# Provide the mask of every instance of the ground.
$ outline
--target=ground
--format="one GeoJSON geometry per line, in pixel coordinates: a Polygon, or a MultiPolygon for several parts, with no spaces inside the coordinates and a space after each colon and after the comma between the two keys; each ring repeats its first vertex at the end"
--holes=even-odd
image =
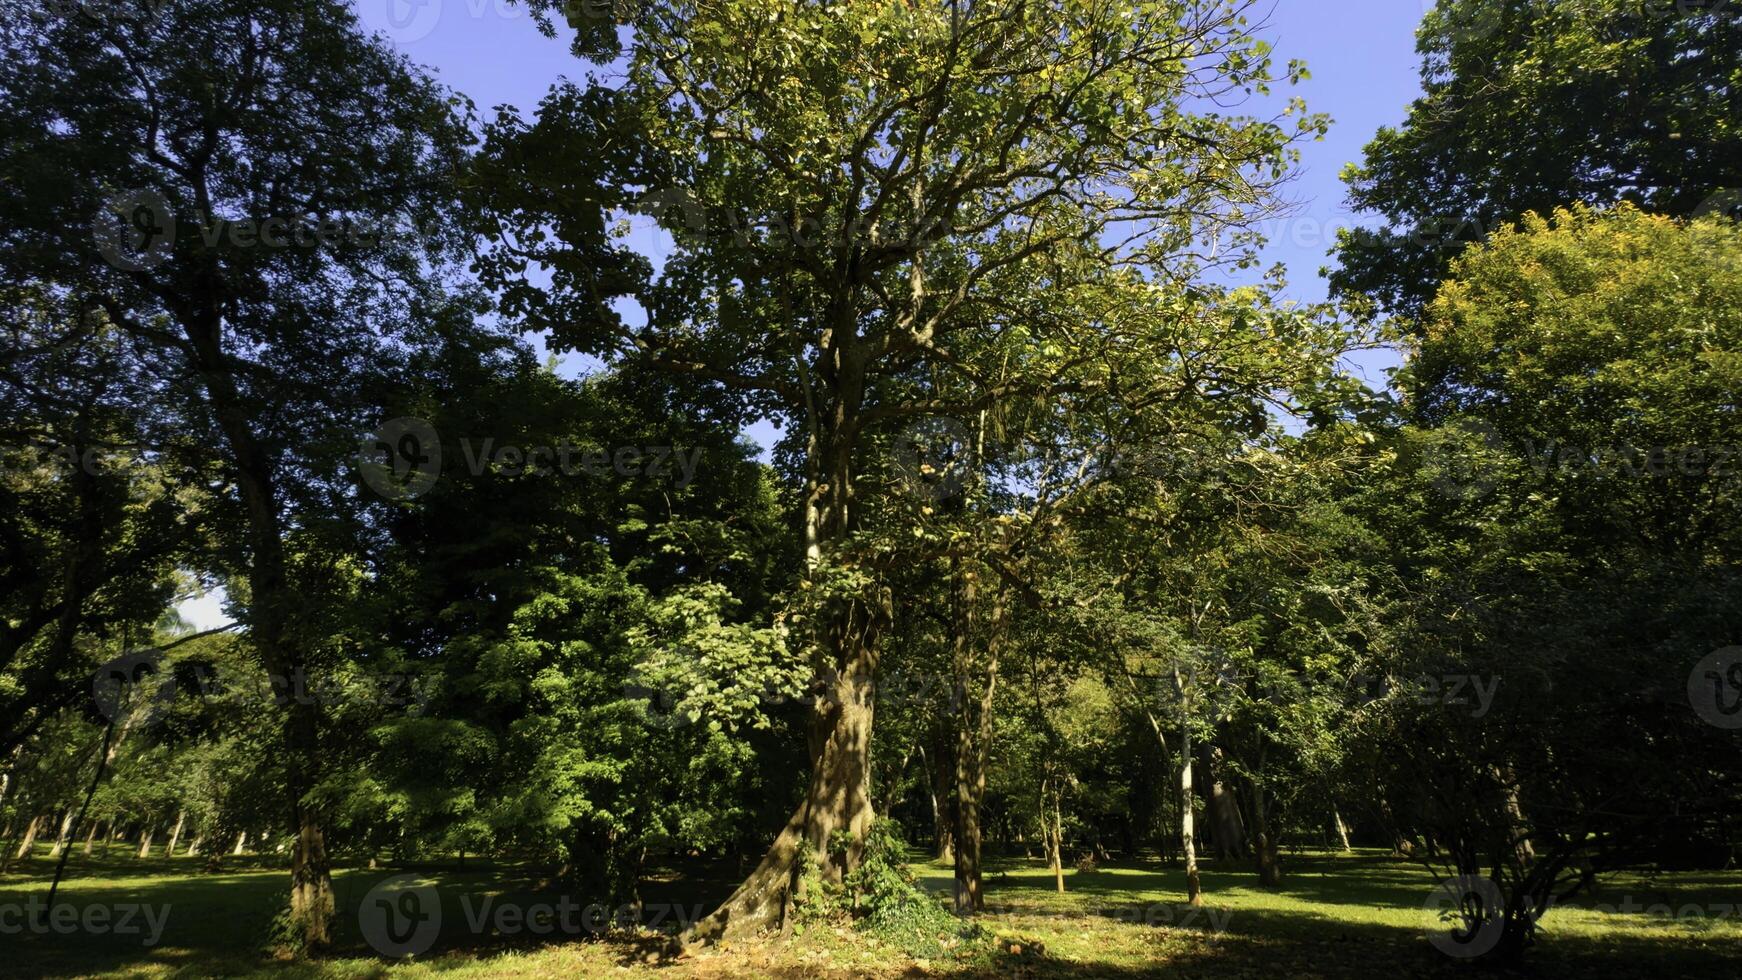
{"type": "MultiPolygon", "coordinates": [[[[444,929],[432,950],[407,960],[389,961],[369,954],[356,913],[372,886],[407,870],[342,869],[336,876],[340,913],[337,955],[314,963],[277,960],[261,952],[286,889],[286,875],[263,857],[234,859],[222,874],[202,874],[200,860],[124,857],[119,850],[90,860],[78,855],[60,896],[75,910],[105,907],[116,925],[126,906],[152,906],[163,929],[156,945],[143,946],[148,920],[139,912],[131,935],[51,934],[20,927],[20,906],[45,894],[53,866],[43,852],[0,880],[0,974],[41,977],[109,976],[148,977],[264,974],[285,977],[657,977],[964,976],[1037,977],[1384,977],[1470,977],[1470,965],[1444,958],[1424,938],[1433,879],[1423,868],[1376,853],[1294,855],[1282,888],[1264,890],[1245,866],[1206,866],[1206,907],[1195,910],[1181,904],[1183,873],[1150,860],[1068,872],[1063,895],[1037,860],[1007,859],[990,862],[983,926],[996,942],[921,958],[848,929],[817,924],[782,942],[742,944],[669,956],[664,938],[650,930],[613,929],[602,939],[530,935],[519,917],[520,910],[550,900],[548,889],[516,868],[470,864],[412,869],[417,881],[439,889],[444,929]]],[[[1742,978],[1742,872],[1617,876],[1547,916],[1541,942],[1520,977],[1742,978]]],[[[737,867],[694,867],[650,883],[642,897],[669,922],[704,911],[731,886],[737,867]]],[[[921,863],[914,866],[927,888],[948,892],[949,869],[921,863]]]]}

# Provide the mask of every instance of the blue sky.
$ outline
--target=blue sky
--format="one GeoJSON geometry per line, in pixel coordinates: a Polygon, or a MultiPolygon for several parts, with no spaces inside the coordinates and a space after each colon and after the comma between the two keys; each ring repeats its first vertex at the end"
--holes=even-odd
{"type": "MultiPolygon", "coordinates": [[[[1310,302],[1325,298],[1325,283],[1319,274],[1337,227],[1352,223],[1338,175],[1345,164],[1359,159],[1362,148],[1380,126],[1399,123],[1419,90],[1414,31],[1431,0],[1277,0],[1263,31],[1273,42],[1278,63],[1299,57],[1307,62],[1313,77],[1295,89],[1278,89],[1277,99],[1301,94],[1312,111],[1330,113],[1334,123],[1325,140],[1303,146],[1301,172],[1285,193],[1297,207],[1291,218],[1265,225],[1272,241],[1264,254],[1265,266],[1282,262],[1288,269],[1291,297],[1310,302]]],[[[354,0],[363,23],[382,33],[414,60],[432,69],[445,84],[467,95],[485,113],[497,105],[514,105],[530,118],[540,98],[561,75],[581,79],[590,67],[569,55],[566,37],[541,36],[524,5],[500,0],[354,0]]],[[[225,622],[215,595],[183,604],[182,613],[202,629],[225,622]]],[[[1383,369],[1395,364],[1395,357],[1377,352],[1362,358],[1354,367],[1376,385],[1384,382],[1383,369]]],[[[772,434],[760,425],[746,433],[766,447],[772,434]]]]}

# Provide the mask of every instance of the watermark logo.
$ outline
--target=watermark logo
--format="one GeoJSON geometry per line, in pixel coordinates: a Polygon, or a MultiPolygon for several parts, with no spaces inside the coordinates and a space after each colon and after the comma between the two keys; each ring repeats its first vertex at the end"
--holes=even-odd
{"type": "Polygon", "coordinates": [[[1742,188],[1724,188],[1718,190],[1707,198],[1690,213],[1690,219],[1698,219],[1710,217],[1725,217],[1734,220],[1742,220],[1742,188]]]}
{"type": "Polygon", "coordinates": [[[671,233],[675,239],[693,244],[704,239],[708,226],[707,213],[700,199],[687,188],[675,185],[650,190],[636,199],[628,211],[653,219],[658,225],[671,233]]]}
{"type": "Polygon", "coordinates": [[[1502,0],[1419,0],[1424,18],[1437,18],[1436,26],[1456,44],[1481,41],[1499,30],[1505,20],[1502,0]]]}
{"type": "Polygon", "coordinates": [[[93,699],[100,714],[110,722],[118,722],[130,712],[139,711],[145,724],[150,724],[162,718],[172,707],[177,695],[176,681],[173,670],[165,664],[163,652],[153,648],[144,648],[127,653],[106,663],[93,676],[93,699]]]}
{"type": "Polygon", "coordinates": [[[366,942],[381,955],[398,958],[418,955],[430,949],[440,934],[442,915],[439,892],[433,885],[420,885],[421,878],[406,873],[389,878],[375,885],[365,896],[359,908],[359,925],[366,942]]]}
{"type": "Polygon", "coordinates": [[[1494,453],[1502,447],[1502,440],[1493,426],[1483,419],[1466,417],[1455,420],[1434,433],[1426,454],[1425,469],[1435,492],[1448,499],[1474,502],[1484,499],[1495,491],[1498,481],[1494,453]]]}
{"type": "Polygon", "coordinates": [[[389,420],[374,433],[363,440],[358,459],[361,475],[366,484],[387,500],[414,499],[434,486],[441,472],[442,460],[441,446],[433,428],[428,422],[418,418],[402,417],[389,420]]]}
{"type": "Polygon", "coordinates": [[[1429,919],[1425,932],[1430,944],[1449,957],[1467,959],[1485,956],[1498,945],[1504,929],[1504,898],[1498,885],[1491,879],[1472,874],[1443,880],[1423,905],[1429,919]]]}
{"type": "Polygon", "coordinates": [[[393,43],[406,44],[421,40],[433,32],[441,18],[444,0],[364,0],[356,5],[359,17],[367,26],[386,35],[393,43]]]}
{"type": "Polygon", "coordinates": [[[910,424],[898,434],[893,448],[897,473],[911,492],[934,501],[948,500],[962,494],[973,464],[973,439],[968,427],[954,418],[934,416],[920,419],[910,424]]]}
{"type": "Polygon", "coordinates": [[[117,194],[106,201],[93,220],[93,235],[99,252],[110,265],[124,271],[143,271],[155,268],[170,258],[176,236],[176,217],[169,203],[161,193],[150,189],[138,189],[117,194]]]}
{"type": "Polygon", "coordinates": [[[0,935],[16,935],[27,932],[39,935],[140,936],[142,946],[153,947],[160,941],[172,908],[171,904],[155,905],[145,903],[90,904],[82,907],[58,902],[51,911],[41,897],[33,896],[23,903],[0,903],[0,935]]]}
{"type": "Polygon", "coordinates": [[[1713,652],[1700,660],[1689,674],[1688,683],[1689,701],[1696,713],[1709,724],[1728,730],[1742,730],[1742,646],[1729,646],[1713,652]]]}

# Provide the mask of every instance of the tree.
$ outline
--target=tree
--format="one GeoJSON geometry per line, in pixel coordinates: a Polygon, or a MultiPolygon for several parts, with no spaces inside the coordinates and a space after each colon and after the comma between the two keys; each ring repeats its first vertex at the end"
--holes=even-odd
{"type": "MultiPolygon", "coordinates": [[[[10,178],[0,191],[5,236],[0,272],[8,283],[63,292],[78,311],[147,344],[180,405],[191,454],[221,459],[228,533],[211,565],[235,574],[251,643],[270,672],[286,676],[318,665],[325,654],[322,557],[332,551],[315,543],[351,491],[337,475],[371,420],[353,398],[361,375],[392,355],[392,333],[446,302],[431,278],[449,244],[453,177],[467,138],[448,95],[359,28],[349,9],[332,2],[243,3],[232,0],[58,8],[8,2],[0,35],[0,157],[10,178]]],[[[287,802],[297,833],[292,862],[292,913],[302,943],[317,950],[329,941],[333,900],[321,809],[309,795],[318,780],[322,738],[319,706],[293,702],[286,712],[287,802]]]]}
{"type": "Polygon", "coordinates": [[[1417,319],[1462,248],[1534,212],[1543,214],[1581,202],[1600,206],[1626,200],[1655,213],[1682,216],[1742,205],[1742,136],[1733,121],[1742,115],[1742,23],[1726,5],[1605,0],[1547,3],[1536,0],[1441,0],[1426,16],[1418,36],[1423,91],[1401,127],[1382,129],[1366,148],[1364,162],[1345,171],[1352,209],[1379,217],[1378,227],[1349,230],[1340,236],[1332,285],[1337,292],[1366,296],[1396,314],[1417,319]]]}
{"type": "Polygon", "coordinates": [[[1404,429],[1369,489],[1349,501],[1391,540],[1398,591],[1381,620],[1390,673],[1397,678],[1466,676],[1491,684],[1492,702],[1478,705],[1393,690],[1353,728],[1354,759],[1374,780],[1368,789],[1406,823],[1401,834],[1470,892],[1458,937],[1468,954],[1516,959],[1532,944],[1542,913],[1613,867],[1733,861],[1736,734],[1708,722],[1689,693],[1689,673],[1740,631],[1734,476],[1715,463],[1739,438],[1735,415],[1742,242],[1735,223],[1715,217],[1683,223],[1623,205],[1607,213],[1584,207],[1526,220],[1462,256],[1432,306],[1404,383],[1418,417],[1440,429],[1404,429]]]}
{"type": "Polygon", "coordinates": [[[1009,398],[1053,401],[1084,387],[1118,388],[1097,358],[1121,345],[1125,314],[1153,303],[1159,285],[1191,280],[1212,253],[1248,261],[1246,223],[1268,210],[1295,138],[1323,130],[1321,118],[1267,120],[1196,111],[1192,107],[1267,89],[1273,78],[1267,47],[1250,33],[1244,0],[1110,5],[1082,2],[793,4],[780,0],[638,4],[624,82],[614,93],[559,88],[532,127],[508,120],[499,133],[500,163],[521,176],[498,202],[512,251],[497,271],[510,281],[529,260],[555,269],[554,288],[541,297],[510,289],[511,309],[552,330],[556,344],[610,357],[638,351],[655,367],[699,376],[742,397],[744,409],[783,420],[788,457],[802,482],[804,570],[818,598],[808,641],[813,700],[811,787],[760,866],[697,934],[706,938],[753,931],[781,919],[801,847],[817,853],[827,880],[851,871],[871,822],[870,753],[877,646],[892,614],[885,591],[851,548],[865,524],[858,497],[872,435],[920,418],[966,418],[1009,398]],[[592,246],[601,206],[641,206],[678,238],[659,278],[637,293],[648,322],[635,327],[601,310],[616,284],[592,246]],[[1020,375],[992,383],[973,357],[1005,342],[1022,351],[1020,375]],[[574,166],[581,145],[615,174],[607,181],[574,166]],[[1051,312],[1061,300],[1084,312],[1067,321],[1051,312]],[[841,852],[829,845],[838,830],[853,842],[841,852]]]}

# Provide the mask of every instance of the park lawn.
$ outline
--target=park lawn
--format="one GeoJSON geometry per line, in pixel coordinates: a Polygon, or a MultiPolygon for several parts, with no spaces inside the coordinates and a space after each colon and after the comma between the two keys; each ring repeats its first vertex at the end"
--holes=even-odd
{"type": "MultiPolygon", "coordinates": [[[[292,977],[565,977],[606,975],[680,978],[741,976],[1314,977],[1457,977],[1471,972],[1432,949],[1422,936],[1433,879],[1420,867],[1370,852],[1352,855],[1306,854],[1291,858],[1282,888],[1262,890],[1246,867],[1205,866],[1206,907],[1195,910],[1181,904],[1183,873],[1152,862],[1066,872],[1066,893],[1056,893],[1050,871],[1034,860],[992,860],[988,869],[984,927],[997,941],[961,958],[919,959],[853,930],[814,926],[785,943],[741,943],[670,957],[665,939],[654,930],[620,930],[603,939],[557,941],[471,934],[459,896],[525,903],[541,900],[545,885],[519,868],[478,863],[413,872],[442,890],[444,923],[458,923],[423,957],[393,963],[367,954],[354,913],[370,886],[404,870],[339,870],[339,956],[316,963],[276,961],[260,951],[286,889],[284,872],[258,857],[231,860],[227,873],[202,875],[200,859],[77,858],[61,893],[69,905],[150,903],[172,907],[159,944],[145,949],[138,937],[0,935],[0,974],[43,977],[265,975],[292,977]]],[[[1543,939],[1521,976],[1648,977],[1657,980],[1742,977],[1742,872],[1619,876],[1546,917],[1543,939]]],[[[736,868],[712,868],[649,882],[644,899],[706,910],[732,886],[736,868]]],[[[0,906],[44,893],[52,866],[40,855],[0,881],[0,906]]],[[[920,882],[944,900],[952,884],[948,867],[918,863],[920,882]]]]}

